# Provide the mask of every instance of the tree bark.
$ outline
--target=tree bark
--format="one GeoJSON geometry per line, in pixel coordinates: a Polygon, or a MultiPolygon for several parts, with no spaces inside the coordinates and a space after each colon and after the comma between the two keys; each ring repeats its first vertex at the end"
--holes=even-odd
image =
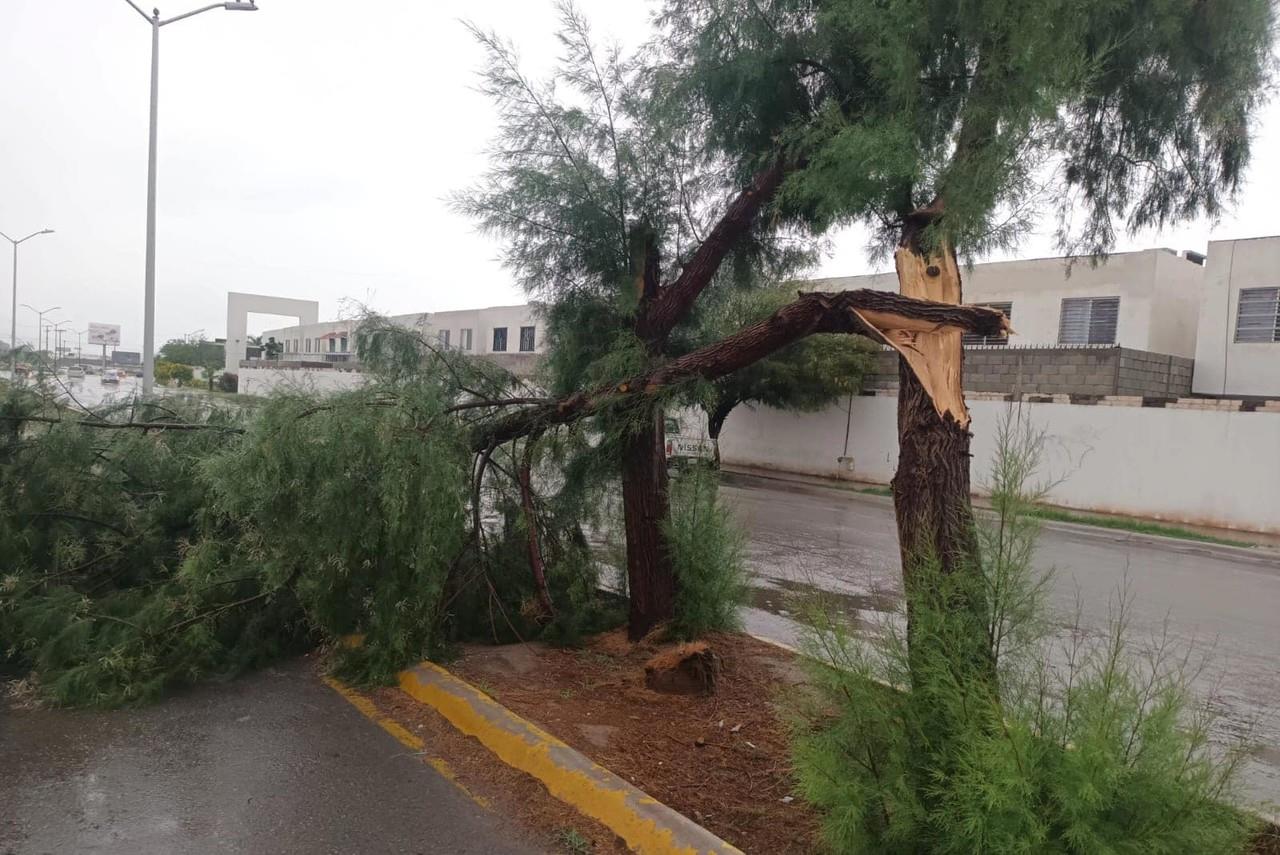
{"type": "MultiPolygon", "coordinates": [[[[970,447],[969,416],[964,403],[962,387],[963,351],[958,327],[918,333],[900,358],[898,404],[899,462],[892,486],[908,609],[908,640],[913,664],[925,656],[914,612],[923,603],[958,619],[961,631],[948,634],[950,648],[941,652],[952,661],[994,681],[994,666],[986,640],[986,602],[981,577],[981,561],[970,495],[970,447]],[[966,574],[966,578],[948,579],[946,602],[934,598],[934,575],[966,574]]],[[[962,292],[961,278],[953,249],[946,245],[933,255],[925,252],[919,239],[922,225],[908,221],[896,257],[901,295],[959,305],[962,292]]]]}
{"type": "Polygon", "coordinates": [[[519,467],[518,476],[522,507],[527,529],[527,550],[536,593],[544,615],[553,618],[555,611],[545,573],[545,563],[542,552],[532,485],[531,463],[532,439],[527,444],[519,467]]]}
{"type": "Polygon", "coordinates": [[[625,524],[629,605],[628,635],[633,640],[640,640],[655,627],[673,617],[678,584],[661,525],[669,514],[669,499],[663,416],[661,407],[649,406],[642,422],[626,439],[623,452],[622,487],[625,524]]]}
{"type": "Polygon", "coordinates": [[[719,401],[708,415],[708,434],[713,443],[714,465],[718,469],[721,463],[720,451],[718,442],[724,423],[731,412],[740,402],[735,399],[727,398],[719,401]]]}

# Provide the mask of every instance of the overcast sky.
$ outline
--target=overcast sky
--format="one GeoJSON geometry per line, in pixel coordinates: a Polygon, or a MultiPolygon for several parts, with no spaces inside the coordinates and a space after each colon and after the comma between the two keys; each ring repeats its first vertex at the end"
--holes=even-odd
{"type": "MultiPolygon", "coordinates": [[[[555,13],[549,0],[382,0],[261,0],[258,13],[209,12],[161,31],[157,285],[157,342],[201,330],[210,338],[224,335],[227,290],[320,300],[322,318],[337,316],[346,297],[388,312],[434,311],[521,302],[524,298],[495,259],[498,246],[448,210],[442,198],[478,177],[495,123],[489,103],[473,89],[481,55],[458,21],[465,18],[514,38],[531,72],[545,71],[555,57],[555,13]]],[[[141,344],[150,30],[124,0],[0,0],[0,231],[16,237],[48,226],[58,233],[30,240],[20,248],[18,302],[63,307],[51,317],[83,330],[89,320],[122,324],[126,350],[141,344]]],[[[1212,229],[1204,223],[1123,241],[1120,250],[1164,246],[1204,250],[1207,240],[1280,233],[1280,212],[1274,203],[1280,147],[1280,108],[1273,102],[1261,118],[1256,161],[1236,211],[1212,229]]],[[[599,35],[633,45],[643,41],[653,3],[580,0],[599,35]]],[[[869,272],[861,234],[839,234],[816,276],[869,272]]],[[[0,317],[6,342],[9,330],[9,246],[0,240],[0,317]]],[[[1047,235],[1026,241],[1019,256],[1053,254],[1047,235]]],[[[35,314],[18,309],[18,339],[34,337],[35,314]]],[[[163,18],[203,5],[194,0],[160,7],[163,18]]],[[[282,325],[276,317],[254,316],[249,331],[282,325]]]]}

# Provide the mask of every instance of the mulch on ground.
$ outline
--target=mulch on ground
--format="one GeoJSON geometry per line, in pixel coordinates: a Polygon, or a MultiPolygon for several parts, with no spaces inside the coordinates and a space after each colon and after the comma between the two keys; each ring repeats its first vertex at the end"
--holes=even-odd
{"type": "Polygon", "coordinates": [[[533,644],[467,648],[450,669],[512,709],[662,802],[749,853],[806,853],[815,851],[818,816],[795,794],[787,735],[778,702],[788,687],[799,684],[802,676],[792,653],[742,634],[722,634],[705,639],[722,664],[713,694],[670,694],[647,689],[644,664],[673,646],[629,642],[622,630],[598,636],[576,650],[533,644]]]}

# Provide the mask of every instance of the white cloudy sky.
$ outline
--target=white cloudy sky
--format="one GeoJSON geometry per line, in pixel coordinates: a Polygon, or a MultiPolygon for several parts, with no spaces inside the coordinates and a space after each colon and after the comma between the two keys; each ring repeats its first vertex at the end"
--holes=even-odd
{"type": "MultiPolygon", "coordinates": [[[[261,0],[259,13],[213,11],[161,30],[157,342],[202,329],[211,338],[225,333],[225,292],[235,290],[320,300],[322,317],[336,316],[345,297],[391,312],[429,311],[518,302],[524,299],[495,260],[497,246],[447,209],[442,197],[478,176],[495,122],[489,104],[473,88],[481,55],[458,21],[464,18],[508,34],[518,43],[531,71],[546,69],[556,55],[551,0],[382,0],[261,0]]],[[[63,307],[51,316],[82,330],[89,320],[122,324],[125,348],[141,345],[150,27],[122,0],[0,0],[0,230],[17,237],[48,226],[58,233],[34,239],[20,248],[19,303],[63,307]]],[[[1267,152],[1280,152],[1280,108],[1273,103],[1262,117],[1257,161],[1236,211],[1212,230],[1206,223],[1125,241],[1121,249],[1159,245],[1203,250],[1208,239],[1280,233],[1280,213],[1273,202],[1280,166],[1267,152]]],[[[633,45],[643,40],[652,2],[580,1],[600,34],[633,45]]],[[[839,234],[818,275],[845,275],[868,271],[861,235],[839,234]]],[[[0,324],[8,336],[8,246],[0,241],[0,324]]],[[[35,314],[19,308],[18,339],[34,336],[35,314]]],[[[1051,254],[1048,238],[1028,240],[1021,255],[1051,254]]],[[[165,1],[162,18],[203,5],[165,1]]],[[[250,331],[280,324],[271,317],[255,317],[250,331]]]]}

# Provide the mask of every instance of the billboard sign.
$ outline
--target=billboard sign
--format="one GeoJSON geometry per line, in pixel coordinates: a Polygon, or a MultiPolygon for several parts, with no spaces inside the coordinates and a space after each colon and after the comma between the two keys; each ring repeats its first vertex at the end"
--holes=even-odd
{"type": "Polygon", "coordinates": [[[88,344],[94,345],[119,346],[121,338],[120,336],[121,328],[119,324],[109,324],[90,322],[88,326],[88,344]]]}

